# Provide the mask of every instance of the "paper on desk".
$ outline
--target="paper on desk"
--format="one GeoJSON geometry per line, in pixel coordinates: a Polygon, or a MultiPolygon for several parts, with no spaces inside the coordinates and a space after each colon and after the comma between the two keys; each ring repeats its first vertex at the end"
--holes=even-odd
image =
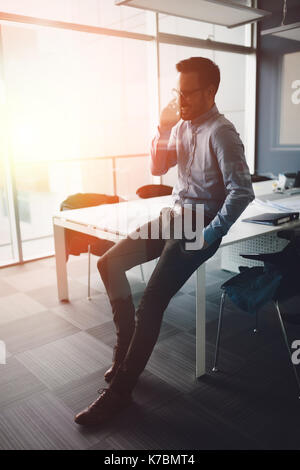
{"type": "Polygon", "coordinates": [[[299,196],[297,197],[291,197],[278,200],[274,201],[275,200],[267,200],[269,199],[264,200],[257,198],[255,199],[255,203],[259,205],[260,206],[272,208],[285,212],[289,211],[293,211],[295,212],[300,211],[300,198],[299,196]]]}

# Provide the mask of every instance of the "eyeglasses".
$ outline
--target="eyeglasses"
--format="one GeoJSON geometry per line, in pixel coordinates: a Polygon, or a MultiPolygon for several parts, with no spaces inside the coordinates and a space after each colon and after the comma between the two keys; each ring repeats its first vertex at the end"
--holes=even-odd
{"type": "Polygon", "coordinates": [[[172,92],[176,99],[183,98],[186,100],[189,100],[192,96],[192,95],[198,91],[205,89],[202,87],[203,88],[199,88],[189,91],[183,92],[175,88],[172,89],[172,92]]]}

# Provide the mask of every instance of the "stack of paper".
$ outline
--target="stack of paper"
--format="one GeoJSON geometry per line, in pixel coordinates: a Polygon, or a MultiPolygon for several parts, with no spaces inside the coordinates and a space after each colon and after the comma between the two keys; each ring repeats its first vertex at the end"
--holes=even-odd
{"type": "Polygon", "coordinates": [[[265,207],[269,207],[285,212],[290,211],[295,212],[299,211],[300,213],[300,197],[298,196],[293,196],[295,197],[290,197],[286,198],[273,200],[256,198],[255,201],[258,205],[265,207]]]}

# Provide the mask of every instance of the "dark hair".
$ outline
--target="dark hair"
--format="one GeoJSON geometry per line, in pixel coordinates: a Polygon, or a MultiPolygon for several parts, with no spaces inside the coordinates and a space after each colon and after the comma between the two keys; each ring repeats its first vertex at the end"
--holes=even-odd
{"type": "Polygon", "coordinates": [[[204,86],[208,86],[212,84],[216,87],[216,93],[219,87],[220,79],[220,71],[218,66],[214,62],[209,59],[202,57],[193,57],[181,61],[176,64],[176,68],[178,72],[186,73],[191,72],[197,72],[199,76],[200,81],[204,86]]]}

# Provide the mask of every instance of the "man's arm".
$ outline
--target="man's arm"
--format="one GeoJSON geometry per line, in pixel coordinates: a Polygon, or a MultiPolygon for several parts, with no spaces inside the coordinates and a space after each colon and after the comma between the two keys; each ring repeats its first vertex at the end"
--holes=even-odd
{"type": "Polygon", "coordinates": [[[167,106],[162,109],[160,116],[160,121],[156,136],[155,137],[152,142],[151,149],[151,160],[150,165],[152,175],[159,176],[165,174],[170,168],[176,165],[177,161],[176,147],[177,131],[177,125],[180,118],[177,100],[175,98],[169,102],[167,106]]]}
{"type": "Polygon", "coordinates": [[[204,239],[208,245],[227,234],[229,229],[245,209],[250,202],[255,198],[252,186],[250,172],[245,159],[243,142],[240,139],[238,134],[233,127],[224,125],[218,129],[212,139],[212,145],[222,174],[225,187],[227,191],[227,195],[222,207],[208,226],[204,230],[204,239]]]}
{"type": "Polygon", "coordinates": [[[159,176],[165,174],[169,169],[177,164],[176,141],[176,126],[169,130],[161,131],[158,126],[157,134],[154,138],[152,142],[151,149],[151,158],[150,167],[152,175],[159,176]]]}

